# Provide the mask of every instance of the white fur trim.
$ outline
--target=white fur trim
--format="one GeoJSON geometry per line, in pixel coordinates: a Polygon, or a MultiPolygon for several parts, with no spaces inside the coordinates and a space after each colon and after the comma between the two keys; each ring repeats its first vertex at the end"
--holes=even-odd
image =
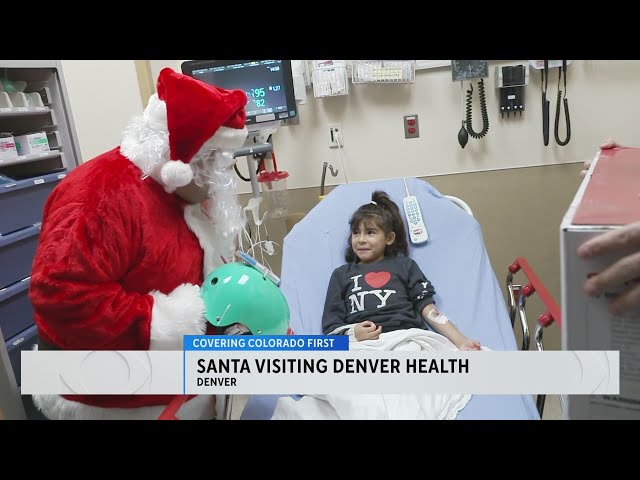
{"type": "Polygon", "coordinates": [[[188,185],[193,179],[194,174],[191,166],[180,161],[170,161],[165,163],[161,169],[161,177],[166,190],[171,193],[174,189],[188,185]]]}
{"type": "Polygon", "coordinates": [[[241,148],[247,138],[248,132],[246,125],[243,129],[238,129],[221,126],[206,144],[208,144],[213,146],[218,149],[227,149],[231,150],[241,148]]]}
{"type": "Polygon", "coordinates": [[[150,97],[146,108],[143,113],[143,118],[145,123],[150,129],[167,131],[167,114],[166,103],[162,100],[159,99],[158,95],[154,92],[150,97]]]}
{"type": "Polygon", "coordinates": [[[211,271],[222,265],[221,254],[216,248],[216,244],[214,240],[215,233],[213,224],[211,222],[202,211],[201,205],[197,204],[186,205],[184,212],[184,219],[190,229],[198,239],[201,247],[204,253],[203,264],[203,278],[206,278],[211,271]]]}
{"type": "Polygon", "coordinates": [[[167,122],[166,104],[158,98],[156,93],[150,97],[148,105],[143,114],[136,116],[123,132],[120,147],[121,154],[127,158],[143,172],[162,185],[161,170],[162,166],[170,160],[170,155],[167,122]]]}
{"type": "Polygon", "coordinates": [[[155,291],[150,292],[154,299],[154,305],[152,311],[150,339],[150,350],[183,350],[183,335],[201,335],[205,333],[207,322],[204,316],[206,308],[200,293],[200,287],[192,284],[181,284],[168,295],[155,291]]]}
{"type": "MultiPolygon", "coordinates": [[[[109,408],[97,407],[69,400],[59,395],[47,395],[32,395],[34,403],[47,418],[53,420],[154,420],[158,418],[166,407],[161,405],[135,408],[109,408]]],[[[183,404],[175,416],[182,420],[204,420],[211,419],[218,415],[214,410],[213,400],[212,396],[200,395],[183,404]]],[[[220,410],[217,403],[216,410],[220,410]]]]}

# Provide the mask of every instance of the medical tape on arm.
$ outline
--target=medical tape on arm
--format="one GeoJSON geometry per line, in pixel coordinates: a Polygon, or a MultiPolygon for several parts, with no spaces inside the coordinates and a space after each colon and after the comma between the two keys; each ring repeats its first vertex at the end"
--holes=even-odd
{"type": "Polygon", "coordinates": [[[332,331],[327,334],[329,335],[340,334],[349,336],[349,340],[350,342],[354,341],[358,341],[356,340],[354,331],[357,324],[351,324],[347,325],[343,325],[336,328],[332,331]]]}
{"type": "Polygon", "coordinates": [[[437,308],[433,308],[428,312],[427,317],[429,320],[433,322],[438,324],[443,325],[449,322],[450,321],[446,315],[438,310],[437,308]]]}
{"type": "Polygon", "coordinates": [[[348,328],[346,333],[349,337],[349,342],[354,342],[358,341],[356,337],[355,336],[355,325],[353,325],[348,328]]]}

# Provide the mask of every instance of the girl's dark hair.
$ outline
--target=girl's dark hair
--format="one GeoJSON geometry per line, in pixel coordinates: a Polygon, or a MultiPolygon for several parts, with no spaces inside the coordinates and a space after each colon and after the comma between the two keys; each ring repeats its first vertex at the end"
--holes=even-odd
{"type": "Polygon", "coordinates": [[[356,210],[349,221],[350,229],[345,256],[345,261],[357,263],[359,260],[352,248],[351,243],[351,236],[355,229],[359,228],[362,222],[366,223],[370,222],[374,223],[384,231],[385,235],[391,232],[395,232],[395,240],[391,245],[387,245],[384,253],[386,257],[394,257],[399,254],[408,255],[408,250],[407,239],[403,220],[398,207],[389,197],[384,191],[375,191],[372,195],[371,200],[376,203],[368,203],[361,206],[356,210]]]}

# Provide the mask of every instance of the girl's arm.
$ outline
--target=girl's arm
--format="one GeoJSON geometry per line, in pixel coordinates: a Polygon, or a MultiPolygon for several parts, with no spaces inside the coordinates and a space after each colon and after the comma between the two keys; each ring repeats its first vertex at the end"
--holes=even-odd
{"type": "Polygon", "coordinates": [[[453,343],[461,350],[480,350],[480,343],[475,340],[471,340],[464,336],[443,313],[438,310],[435,304],[429,304],[422,309],[422,315],[425,320],[431,326],[433,330],[449,339],[453,343]]]}
{"type": "Polygon", "coordinates": [[[417,311],[420,312],[425,320],[433,330],[449,339],[453,343],[461,350],[480,350],[480,343],[474,340],[470,340],[461,333],[445,315],[440,312],[435,305],[435,290],[433,286],[421,270],[415,261],[408,259],[408,278],[409,296],[413,302],[417,311]]]}

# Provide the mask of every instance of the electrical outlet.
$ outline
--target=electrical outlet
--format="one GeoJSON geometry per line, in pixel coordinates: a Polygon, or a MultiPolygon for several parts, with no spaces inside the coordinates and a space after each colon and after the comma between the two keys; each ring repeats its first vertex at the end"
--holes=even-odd
{"type": "Polygon", "coordinates": [[[340,148],[344,147],[344,143],[341,125],[339,124],[329,124],[329,148],[340,148]]]}
{"type": "Polygon", "coordinates": [[[416,138],[420,137],[419,136],[418,114],[408,115],[404,116],[404,127],[405,139],[416,138]]]}

